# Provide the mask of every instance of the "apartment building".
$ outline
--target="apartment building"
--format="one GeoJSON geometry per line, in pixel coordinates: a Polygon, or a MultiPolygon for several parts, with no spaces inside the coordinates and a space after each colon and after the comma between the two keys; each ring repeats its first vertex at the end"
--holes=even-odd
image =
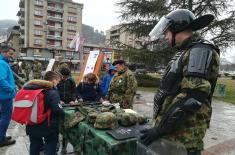
{"type": "Polygon", "coordinates": [[[141,47],[140,45],[144,40],[144,38],[139,38],[134,34],[128,33],[130,32],[124,31],[126,30],[120,27],[122,26],[118,25],[114,25],[116,26],[112,26],[109,30],[106,31],[106,43],[114,48],[119,48],[130,47],[137,48],[137,49],[141,47]]]}
{"type": "Polygon", "coordinates": [[[17,56],[20,56],[20,52],[19,54],[20,49],[19,45],[20,31],[19,33],[20,26],[16,25],[12,27],[7,37],[6,43],[7,41],[17,52],[17,56]]]}
{"type": "Polygon", "coordinates": [[[21,56],[25,59],[34,60],[32,59],[47,60],[51,58],[62,57],[68,60],[79,60],[78,54],[72,49],[68,46],[77,33],[81,33],[82,23],[82,14],[83,4],[73,2],[72,0],[20,0],[19,5],[20,9],[16,15],[19,16],[20,32],[20,46],[21,56]]]}

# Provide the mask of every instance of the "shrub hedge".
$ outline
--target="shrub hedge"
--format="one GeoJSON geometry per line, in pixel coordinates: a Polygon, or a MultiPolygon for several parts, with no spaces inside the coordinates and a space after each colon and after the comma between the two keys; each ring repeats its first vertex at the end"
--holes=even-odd
{"type": "Polygon", "coordinates": [[[160,85],[160,78],[151,76],[152,75],[144,74],[136,74],[135,77],[136,75],[137,83],[138,83],[138,87],[159,87],[160,85]]]}

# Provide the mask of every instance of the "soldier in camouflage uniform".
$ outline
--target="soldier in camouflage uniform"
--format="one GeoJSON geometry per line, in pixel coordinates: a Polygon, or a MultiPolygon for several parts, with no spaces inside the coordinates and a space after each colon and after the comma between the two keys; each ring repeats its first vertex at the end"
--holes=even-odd
{"type": "Polygon", "coordinates": [[[183,144],[187,150],[187,155],[200,155],[203,148],[203,138],[209,125],[212,111],[211,105],[211,101],[218,75],[219,67],[219,49],[211,43],[199,37],[194,36],[193,31],[195,31],[205,27],[214,19],[214,15],[205,15],[196,19],[193,13],[185,9],[181,9],[170,12],[167,16],[163,17],[150,33],[151,38],[154,40],[159,39],[160,36],[165,34],[165,38],[171,46],[175,48],[178,52],[175,56],[169,63],[162,78],[160,88],[154,99],[154,111],[155,127],[151,129],[143,131],[143,134],[140,139],[143,144],[148,145],[160,138],[165,138],[177,144],[183,144]]]}
{"type": "Polygon", "coordinates": [[[64,62],[60,62],[58,66],[58,70],[59,72],[62,68],[66,68],[70,70],[70,69],[68,64],[64,62]]]}
{"type": "Polygon", "coordinates": [[[137,83],[136,79],[134,75],[125,65],[125,61],[121,60],[118,60],[113,63],[113,64],[116,68],[117,72],[113,77],[111,81],[109,89],[106,96],[107,100],[108,100],[112,103],[119,103],[121,108],[126,109],[130,108],[131,110],[133,107],[133,99],[137,89],[137,83]]]}
{"type": "Polygon", "coordinates": [[[36,79],[41,79],[42,65],[39,61],[34,61],[33,68],[33,78],[36,79]]]}
{"type": "Polygon", "coordinates": [[[29,79],[29,75],[31,71],[31,67],[30,63],[25,63],[24,68],[24,69],[26,80],[27,82],[29,79]]]}

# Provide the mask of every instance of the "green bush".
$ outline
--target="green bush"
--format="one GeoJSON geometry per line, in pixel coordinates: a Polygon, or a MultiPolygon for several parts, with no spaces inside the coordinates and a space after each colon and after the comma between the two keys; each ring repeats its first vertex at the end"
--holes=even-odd
{"type": "Polygon", "coordinates": [[[159,87],[160,85],[160,78],[151,76],[146,74],[136,74],[137,84],[138,82],[138,87],[159,87]]]}

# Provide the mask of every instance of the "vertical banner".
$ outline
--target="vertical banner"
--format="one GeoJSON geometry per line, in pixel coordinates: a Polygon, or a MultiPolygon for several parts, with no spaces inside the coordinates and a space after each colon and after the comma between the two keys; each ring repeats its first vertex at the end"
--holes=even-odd
{"type": "Polygon", "coordinates": [[[90,52],[86,65],[85,70],[83,75],[85,75],[89,73],[93,73],[94,69],[95,69],[95,65],[99,55],[100,51],[98,50],[94,51],[90,51],[90,52]]]}
{"type": "Polygon", "coordinates": [[[50,58],[49,63],[47,67],[45,72],[50,71],[51,71],[54,65],[55,61],[55,59],[51,59],[50,58]]]}
{"type": "Polygon", "coordinates": [[[85,55],[85,60],[84,60],[80,74],[77,80],[77,83],[80,83],[82,80],[85,74],[89,73],[93,71],[94,74],[99,75],[99,73],[101,69],[103,62],[104,56],[103,52],[95,51],[97,52],[92,52],[88,55],[85,55]],[[93,63],[92,60],[89,60],[91,57],[93,60],[93,63]],[[90,58],[90,55],[93,55],[93,57],[91,56],[90,58]],[[96,54],[99,53],[98,55],[96,54]],[[95,59],[95,63],[94,61],[95,59]],[[89,62],[87,61],[91,61],[89,62]]]}

